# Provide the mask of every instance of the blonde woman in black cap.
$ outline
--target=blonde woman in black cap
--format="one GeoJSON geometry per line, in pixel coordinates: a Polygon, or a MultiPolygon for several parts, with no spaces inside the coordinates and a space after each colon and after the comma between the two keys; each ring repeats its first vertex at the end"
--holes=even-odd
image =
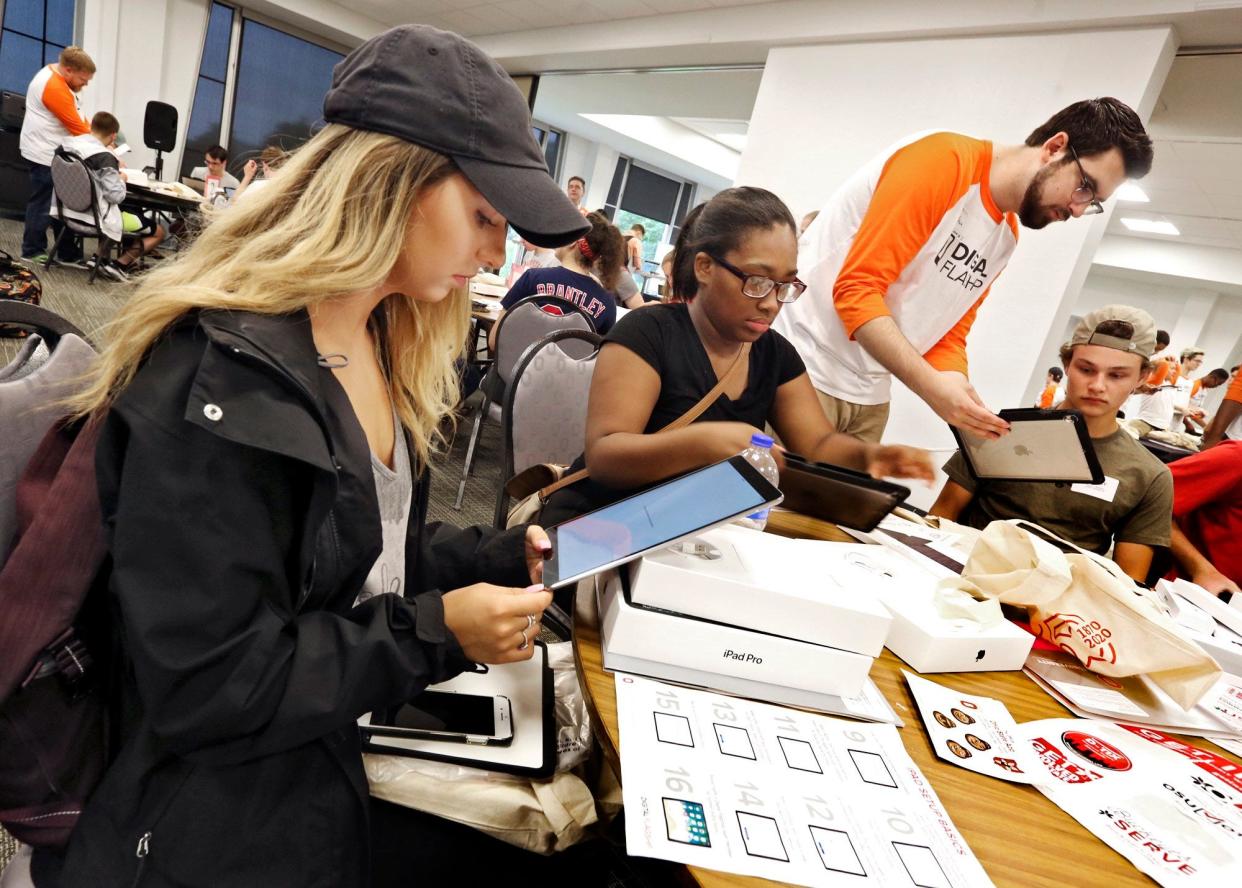
{"type": "Polygon", "coordinates": [[[114,322],[92,386],[76,403],[80,413],[103,419],[96,464],[111,563],[101,585],[118,615],[120,736],[113,763],[82,814],[63,861],[46,852],[35,862],[36,883],[76,886],[360,886],[369,884],[368,797],[355,721],[365,713],[415,699],[424,687],[478,664],[528,659],[550,595],[538,584],[547,536],[536,526],[507,532],[425,526],[426,468],[457,390],[452,361],[463,350],[468,322],[467,280],[481,266],[502,264],[507,223],[532,243],[553,248],[579,238],[587,224],[548,175],[522,96],[497,64],[457,35],[408,25],[366,42],[338,65],[323,110],[328,125],[290,158],[269,187],[215,221],[177,261],[148,275],[114,322]]]}

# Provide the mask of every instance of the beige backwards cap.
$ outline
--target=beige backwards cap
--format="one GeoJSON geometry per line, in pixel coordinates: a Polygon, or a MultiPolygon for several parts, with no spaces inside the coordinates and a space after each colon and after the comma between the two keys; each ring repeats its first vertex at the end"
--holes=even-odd
{"type": "Polygon", "coordinates": [[[1077,324],[1068,343],[1070,347],[1087,344],[1106,347],[1138,355],[1146,360],[1152,356],[1156,347],[1156,328],[1154,320],[1148,313],[1140,309],[1124,305],[1108,305],[1090,312],[1077,324]],[[1098,327],[1109,321],[1121,322],[1129,326],[1130,330],[1128,337],[1122,329],[1115,332],[1099,332],[1098,327]]]}

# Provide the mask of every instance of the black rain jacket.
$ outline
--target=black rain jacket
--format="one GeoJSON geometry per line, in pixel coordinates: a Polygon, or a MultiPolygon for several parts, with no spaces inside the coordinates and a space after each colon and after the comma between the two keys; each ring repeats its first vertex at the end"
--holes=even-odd
{"type": "Polygon", "coordinates": [[[444,623],[441,592],[482,581],[525,587],[524,526],[505,532],[424,525],[428,483],[424,475],[415,489],[408,524],[405,595],[377,595],[355,608],[354,601],[381,548],[381,527],[367,441],[333,372],[318,366],[308,315],[271,316],[217,311],[191,315],[164,337],[108,414],[97,452],[98,481],[111,561],[109,584],[125,658],[123,744],[72,835],[60,883],[69,886],[340,888],[369,884],[368,794],[356,721],[364,713],[401,702],[471,666],[444,623]]]}

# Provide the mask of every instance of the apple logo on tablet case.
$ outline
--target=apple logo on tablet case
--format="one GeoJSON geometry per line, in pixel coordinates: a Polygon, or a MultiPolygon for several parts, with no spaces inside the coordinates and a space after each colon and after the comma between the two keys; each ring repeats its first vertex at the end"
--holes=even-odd
{"type": "Polygon", "coordinates": [[[1013,451],[1018,457],[1033,455],[1032,451],[1024,445],[1019,444],[1014,446],[1013,451]]]}

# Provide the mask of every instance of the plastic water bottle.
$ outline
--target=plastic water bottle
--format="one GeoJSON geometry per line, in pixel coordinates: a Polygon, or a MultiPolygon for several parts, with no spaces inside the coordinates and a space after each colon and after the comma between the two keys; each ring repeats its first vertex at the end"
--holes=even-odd
{"type": "MultiPolygon", "coordinates": [[[[740,454],[767,480],[775,487],[779,482],[779,471],[771,450],[774,442],[772,437],[759,433],[752,435],[750,446],[740,454]]],[[[767,523],[770,509],[764,508],[736,520],[738,525],[762,531],[767,523]]]]}

